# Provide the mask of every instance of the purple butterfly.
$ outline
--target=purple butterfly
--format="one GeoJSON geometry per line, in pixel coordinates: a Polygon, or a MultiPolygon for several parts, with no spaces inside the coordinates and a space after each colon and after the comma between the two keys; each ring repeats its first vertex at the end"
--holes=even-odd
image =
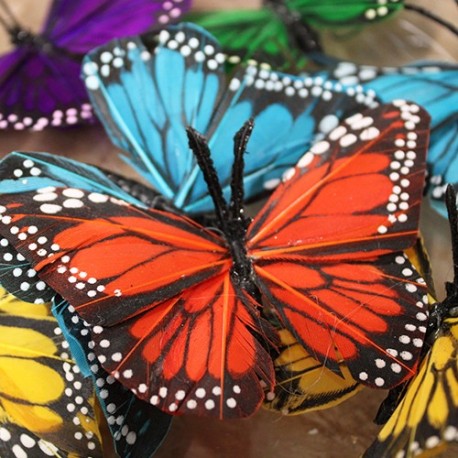
{"type": "Polygon", "coordinates": [[[13,128],[19,130],[26,128],[41,130],[47,126],[67,126],[91,120],[93,115],[84,86],[80,79],[80,68],[83,55],[93,48],[116,37],[122,37],[146,31],[152,25],[166,24],[177,19],[182,13],[188,10],[192,0],[53,0],[50,10],[41,33],[33,34],[22,27],[12,13],[5,0],[0,0],[0,23],[7,31],[15,47],[13,51],[0,58],[0,129],[13,128]]]}

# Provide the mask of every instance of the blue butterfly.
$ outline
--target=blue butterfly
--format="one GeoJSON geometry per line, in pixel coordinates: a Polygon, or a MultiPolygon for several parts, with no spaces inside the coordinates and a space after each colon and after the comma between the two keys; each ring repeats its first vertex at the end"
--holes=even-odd
{"type": "Polygon", "coordinates": [[[386,103],[398,98],[402,98],[412,100],[426,108],[431,116],[431,132],[429,153],[427,157],[428,171],[428,193],[434,208],[443,216],[448,217],[444,201],[445,188],[447,183],[453,184],[458,190],[458,65],[441,62],[419,62],[400,67],[384,68],[363,65],[359,66],[348,62],[340,62],[321,56],[321,63],[334,68],[329,73],[346,85],[361,84],[366,91],[373,91],[380,102],[386,103]]]}
{"type": "Polygon", "coordinates": [[[83,61],[83,78],[96,111],[115,145],[123,150],[122,157],[153,186],[176,207],[188,213],[212,212],[213,207],[202,174],[188,145],[185,129],[189,125],[208,138],[219,179],[227,197],[230,187],[231,146],[233,137],[243,121],[254,118],[255,129],[248,145],[244,181],[246,197],[250,199],[279,183],[282,174],[293,165],[312,143],[337,126],[340,118],[362,108],[374,106],[373,95],[351,88],[344,89],[340,83],[320,75],[313,77],[298,77],[273,71],[263,65],[236,65],[230,77],[226,75],[230,60],[224,55],[218,42],[203,29],[195,25],[186,23],[163,30],[159,34],[112,41],[88,54],[83,61]]]}

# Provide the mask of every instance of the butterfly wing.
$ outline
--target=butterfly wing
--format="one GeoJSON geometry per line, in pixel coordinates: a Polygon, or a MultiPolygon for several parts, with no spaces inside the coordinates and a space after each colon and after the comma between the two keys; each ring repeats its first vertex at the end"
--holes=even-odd
{"type": "Polygon", "coordinates": [[[307,353],[290,332],[282,328],[279,332],[281,343],[278,356],[275,360],[275,372],[276,384],[273,392],[267,393],[264,405],[267,409],[281,412],[284,415],[294,415],[333,407],[353,396],[362,389],[362,385],[358,384],[351,376],[348,370],[344,365],[340,365],[340,374],[331,371],[307,353]]]}
{"type": "Polygon", "coordinates": [[[403,9],[403,1],[395,0],[389,0],[382,2],[374,0],[284,0],[290,10],[298,12],[302,16],[303,20],[312,25],[322,27],[335,27],[342,26],[361,25],[367,23],[376,22],[384,19],[403,9]]]}
{"type": "Polygon", "coordinates": [[[69,344],[73,355],[78,354],[80,359],[76,359],[83,374],[92,379],[98,399],[113,439],[118,455],[127,458],[151,457],[161,444],[169,429],[172,417],[164,413],[150,404],[140,400],[101,367],[94,353],[91,349],[93,345],[90,335],[90,326],[76,314],[75,310],[67,302],[55,297],[52,310],[69,344]]]}
{"type": "Polygon", "coordinates": [[[232,154],[228,147],[240,125],[240,119],[254,118],[256,126],[250,141],[244,182],[247,199],[260,193],[290,165],[295,163],[298,157],[316,137],[337,124],[340,117],[362,105],[371,106],[374,102],[370,94],[343,91],[335,82],[320,77],[299,78],[251,66],[241,68],[226,82],[223,54],[217,42],[203,30],[189,23],[163,31],[159,36],[161,43],[153,50],[146,42],[154,42],[154,38],[118,41],[98,49],[87,57],[84,66],[85,80],[95,107],[114,143],[125,151],[125,158],[166,197],[173,200],[174,205],[188,212],[211,211],[213,206],[202,175],[188,146],[184,128],[188,125],[207,135],[218,174],[226,195],[229,193],[230,171],[227,166],[228,154],[232,154]],[[114,57],[116,48],[123,56],[114,57]],[[273,122],[277,127],[274,131],[271,127],[273,122]]]}
{"type": "Polygon", "coordinates": [[[190,7],[190,0],[99,0],[95,1],[85,0],[76,3],[70,0],[54,0],[47,18],[42,34],[55,45],[69,52],[82,55],[91,49],[116,37],[122,37],[137,34],[145,31],[154,25],[160,24],[164,25],[171,21],[175,21],[184,12],[190,7]]]}
{"type": "MultiPolygon", "coordinates": [[[[31,262],[41,278],[74,306],[78,314],[90,324],[97,354],[102,365],[141,398],[170,413],[187,411],[219,417],[236,417],[250,415],[263,400],[263,391],[259,379],[271,387],[273,374],[270,358],[260,343],[263,323],[256,310],[258,306],[242,291],[235,291],[229,276],[231,261],[220,238],[184,217],[164,212],[143,210],[108,196],[72,188],[47,189],[29,193],[2,195],[9,215],[4,215],[2,221],[11,223],[27,236],[26,243],[9,241],[31,262]],[[206,344],[190,348],[186,359],[176,357],[184,354],[183,346],[189,338],[190,345],[205,340],[206,344]],[[40,202],[40,211],[36,212],[37,197],[40,202]],[[243,397],[236,396],[244,389],[243,397]]],[[[16,236],[9,230],[5,237],[16,236]]]]}
{"type": "MultiPolygon", "coordinates": [[[[114,198],[121,199],[141,207],[145,205],[159,205],[161,198],[152,190],[137,183],[104,171],[99,168],[65,158],[43,153],[32,153],[14,152],[5,157],[0,164],[0,174],[3,178],[0,182],[0,193],[14,193],[55,187],[64,185],[81,188],[98,193],[108,194],[114,198]],[[139,197],[134,197],[132,192],[139,197]]],[[[55,293],[39,279],[31,265],[5,238],[0,239],[0,260],[1,271],[0,278],[3,283],[8,285],[10,291],[22,300],[37,303],[43,303],[51,300],[55,293]]]]}
{"type": "Polygon", "coordinates": [[[63,54],[50,55],[25,48],[19,48],[0,58],[0,93],[1,97],[0,106],[0,129],[13,128],[19,131],[30,127],[34,130],[40,130],[49,125],[56,126],[73,125],[79,122],[89,120],[92,116],[92,111],[87,99],[84,87],[78,79],[80,63],[63,54]]]}
{"type": "Polygon", "coordinates": [[[402,67],[384,68],[363,65],[359,66],[348,62],[334,63],[333,76],[344,84],[362,84],[365,89],[375,91],[378,100],[385,103],[401,97],[414,101],[425,108],[431,116],[431,137],[427,160],[429,176],[428,184],[429,188],[429,194],[433,201],[433,205],[443,216],[447,216],[444,201],[445,188],[447,183],[458,184],[458,136],[458,73],[458,69],[456,65],[439,62],[423,62],[411,64],[402,67]]]}
{"type": "Polygon", "coordinates": [[[50,314],[48,305],[40,305],[24,303],[8,295],[2,289],[2,298],[0,302],[0,363],[2,375],[0,382],[0,429],[1,433],[0,450],[6,449],[2,456],[10,456],[11,450],[17,457],[21,452],[34,453],[34,456],[42,456],[51,450],[53,456],[102,456],[100,435],[94,413],[94,398],[92,384],[85,379],[68,354],[68,346],[62,336],[55,320],[50,314]]]}
{"type": "Polygon", "coordinates": [[[423,341],[427,317],[427,300],[424,283],[404,255],[395,252],[415,243],[423,182],[425,157],[428,137],[428,115],[417,106],[398,100],[397,106],[384,106],[366,114],[356,114],[314,146],[287,175],[287,180],[272,196],[251,224],[247,234],[249,253],[254,262],[258,285],[267,300],[275,309],[283,326],[287,327],[312,355],[327,366],[338,370],[338,362],[342,357],[356,381],[376,387],[394,386],[413,374],[423,341]],[[407,145],[409,139],[417,144],[407,145]]]}
{"type": "Polygon", "coordinates": [[[431,452],[439,453],[444,450],[446,442],[457,441],[456,428],[458,420],[458,318],[451,317],[444,320],[440,336],[436,339],[427,355],[422,363],[418,372],[409,385],[401,401],[396,409],[364,456],[369,457],[391,456],[401,453],[405,456],[420,456],[423,452],[428,457],[431,452]]]}
{"type": "Polygon", "coordinates": [[[286,26],[268,7],[256,10],[238,10],[206,12],[197,12],[187,15],[184,20],[197,24],[204,28],[214,36],[225,51],[239,56],[245,60],[253,58],[262,62],[266,61],[274,65],[277,70],[282,70],[292,68],[297,69],[305,66],[306,58],[304,54],[295,49],[294,43],[291,43],[286,26]]]}

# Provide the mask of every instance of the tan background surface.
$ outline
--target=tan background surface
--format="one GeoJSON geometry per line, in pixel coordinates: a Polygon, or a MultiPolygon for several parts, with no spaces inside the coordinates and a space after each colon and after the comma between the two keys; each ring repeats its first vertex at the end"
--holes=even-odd
{"type": "MultiPolygon", "coordinates": [[[[289,418],[263,411],[248,420],[223,422],[193,417],[180,417],[175,420],[170,433],[156,458],[199,458],[214,457],[233,458],[358,457],[374,437],[377,430],[371,420],[384,393],[365,390],[350,401],[332,410],[289,418]]],[[[360,34],[353,30],[337,36],[326,34],[326,50],[342,57],[351,57],[362,63],[380,63],[395,65],[414,59],[432,58],[449,60],[458,59],[458,50],[456,37],[412,13],[405,12],[388,24],[376,25],[360,34]]],[[[13,150],[48,151],[106,167],[132,176],[131,171],[116,156],[115,149],[99,127],[84,127],[64,131],[50,130],[42,133],[14,132],[0,132],[0,157],[13,150]]],[[[438,289],[443,295],[443,281],[451,276],[450,249],[446,222],[438,217],[425,205],[422,217],[422,227],[431,256],[438,289]]],[[[48,0],[7,0],[16,14],[24,24],[35,29],[41,22],[48,0]]],[[[414,3],[436,9],[437,13],[458,25],[458,15],[452,0],[418,1],[414,3]]],[[[200,8],[256,7],[258,0],[196,0],[195,4],[200,8]]],[[[0,32],[0,51],[6,50],[9,46],[7,36],[0,32]]],[[[457,456],[458,447],[454,447],[446,456],[457,456]]]]}

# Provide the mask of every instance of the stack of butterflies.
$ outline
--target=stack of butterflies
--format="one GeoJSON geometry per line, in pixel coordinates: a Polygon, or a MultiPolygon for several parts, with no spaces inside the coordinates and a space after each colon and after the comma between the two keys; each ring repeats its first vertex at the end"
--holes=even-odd
{"type": "Polygon", "coordinates": [[[75,125],[91,123],[106,131],[124,161],[138,174],[138,182],[109,167],[111,157],[104,157],[105,169],[46,152],[10,152],[0,163],[0,457],[104,457],[151,457],[159,448],[174,417],[183,414],[235,421],[255,414],[262,406],[288,416],[336,406],[364,388],[390,391],[376,416],[382,428],[364,457],[431,456],[458,439],[458,222],[455,189],[458,185],[458,64],[422,61],[398,67],[378,67],[341,61],[327,54],[320,42],[322,30],[357,30],[382,21],[381,27],[405,10],[428,17],[456,41],[458,33],[455,25],[406,0],[265,0],[259,10],[196,12],[190,0],[53,0],[41,33],[31,33],[13,11],[13,1],[0,0],[0,21],[15,47],[0,59],[0,128],[21,131],[33,140],[33,131],[61,129],[71,142],[75,125]],[[428,257],[418,231],[420,208],[425,197],[437,212],[433,218],[450,218],[454,279],[446,285],[446,299],[436,299],[428,257]]]}

